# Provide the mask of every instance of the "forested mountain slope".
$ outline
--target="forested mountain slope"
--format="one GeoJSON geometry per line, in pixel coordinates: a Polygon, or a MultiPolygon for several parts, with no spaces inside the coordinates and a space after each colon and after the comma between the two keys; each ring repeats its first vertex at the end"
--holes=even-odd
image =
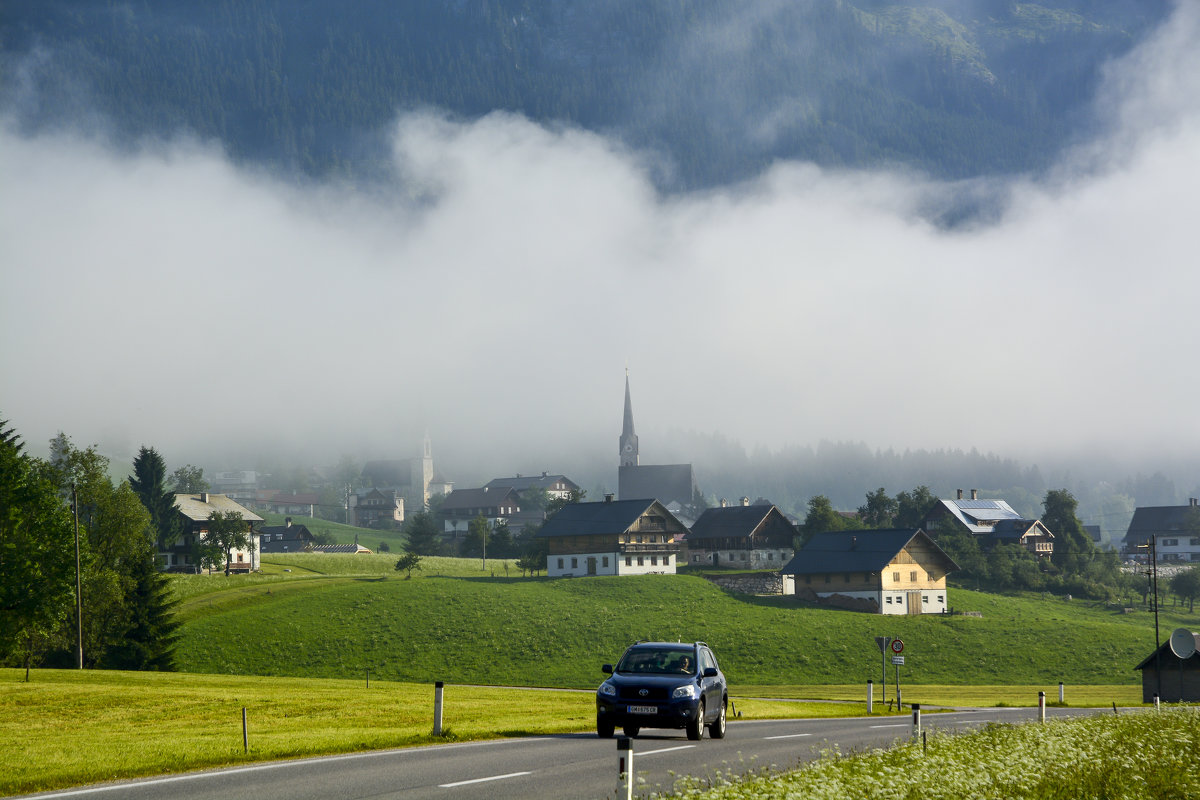
{"type": "Polygon", "coordinates": [[[1024,171],[1046,164],[1063,145],[1093,132],[1087,110],[1103,62],[1124,52],[1167,12],[1168,0],[1044,0],[1043,5],[1005,0],[927,0],[921,5],[862,0],[745,3],[732,0],[554,2],[550,0],[417,0],[409,2],[310,0],[227,0],[201,4],[180,0],[9,0],[0,16],[0,99],[7,115],[29,131],[84,124],[128,142],[184,132],[219,141],[235,158],[315,175],[379,176],[387,162],[387,125],[404,110],[434,108],[470,119],[499,109],[598,131],[652,154],[659,186],[669,190],[711,186],[752,176],[775,159],[803,159],[826,165],[907,165],[948,179],[1024,171]]]}

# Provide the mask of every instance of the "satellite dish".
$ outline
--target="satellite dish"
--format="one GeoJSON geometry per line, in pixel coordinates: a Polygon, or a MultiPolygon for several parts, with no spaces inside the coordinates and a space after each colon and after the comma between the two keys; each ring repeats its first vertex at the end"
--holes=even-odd
{"type": "Polygon", "coordinates": [[[1181,659],[1188,659],[1197,651],[1196,637],[1191,631],[1185,628],[1177,628],[1172,633],[1169,640],[1169,645],[1172,652],[1181,659]]]}

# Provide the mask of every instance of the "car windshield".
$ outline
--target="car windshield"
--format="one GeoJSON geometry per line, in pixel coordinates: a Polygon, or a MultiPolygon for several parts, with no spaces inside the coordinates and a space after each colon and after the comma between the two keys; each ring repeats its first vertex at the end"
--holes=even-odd
{"type": "Polygon", "coordinates": [[[695,674],[696,660],[693,650],[648,648],[639,648],[627,652],[617,666],[616,671],[623,673],[654,674],[695,674]]]}

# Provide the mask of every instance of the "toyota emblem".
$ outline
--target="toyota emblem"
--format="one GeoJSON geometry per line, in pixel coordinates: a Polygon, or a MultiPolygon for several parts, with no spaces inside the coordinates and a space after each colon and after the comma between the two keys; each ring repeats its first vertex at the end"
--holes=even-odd
{"type": "Polygon", "coordinates": [[[649,692],[649,690],[644,688],[639,690],[639,695],[643,697],[644,697],[648,696],[649,692]]]}

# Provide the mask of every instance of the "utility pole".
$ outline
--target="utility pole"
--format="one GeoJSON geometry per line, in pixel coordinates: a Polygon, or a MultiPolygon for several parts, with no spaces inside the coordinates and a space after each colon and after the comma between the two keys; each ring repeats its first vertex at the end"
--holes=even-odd
{"type": "Polygon", "coordinates": [[[1157,692],[1157,696],[1161,697],[1162,693],[1161,656],[1160,651],[1159,602],[1157,576],[1156,535],[1152,534],[1147,544],[1140,545],[1137,547],[1148,549],[1150,557],[1150,571],[1148,575],[1151,580],[1151,590],[1153,598],[1153,606],[1155,622],[1155,661],[1157,692]]]}
{"type": "Polygon", "coordinates": [[[75,567],[76,574],[77,648],[77,659],[78,669],[83,670],[82,621],[81,570],[79,536],[79,517],[76,485],[73,481],[71,485],[72,497],[72,506],[74,521],[75,567]]]}

